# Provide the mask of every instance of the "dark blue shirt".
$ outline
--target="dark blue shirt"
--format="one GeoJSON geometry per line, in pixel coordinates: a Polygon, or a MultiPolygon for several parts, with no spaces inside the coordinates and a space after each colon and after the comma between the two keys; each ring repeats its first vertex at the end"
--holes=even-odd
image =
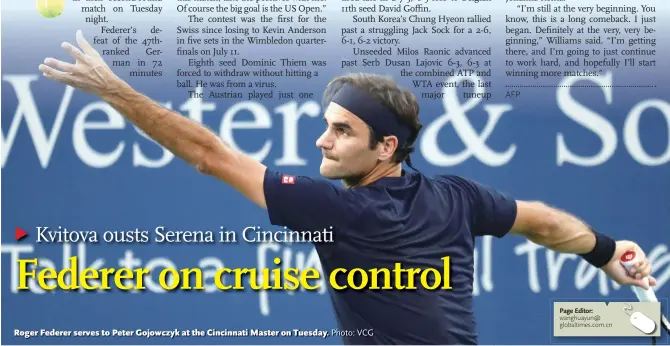
{"type": "MultiPolygon", "coordinates": [[[[457,176],[443,175],[430,178],[422,174],[405,172],[402,177],[385,177],[367,186],[345,189],[325,181],[302,176],[286,176],[268,169],[265,174],[264,189],[270,223],[298,231],[314,231],[332,227],[334,243],[314,243],[320,258],[326,279],[336,268],[387,268],[392,270],[397,262],[404,268],[436,268],[441,274],[444,270],[443,257],[450,256],[451,289],[422,289],[417,275],[415,280],[416,290],[337,290],[330,288],[330,294],[340,329],[354,332],[353,336],[343,338],[346,344],[477,344],[477,336],[472,297],[474,262],[474,236],[490,235],[502,238],[511,228],[516,216],[516,201],[480,184],[457,176]],[[359,330],[373,330],[373,336],[358,335],[359,330]]],[[[345,275],[338,276],[338,284],[346,284],[345,275]]],[[[407,274],[398,280],[407,286],[407,274]]],[[[391,284],[397,279],[391,276],[391,284]]]]}

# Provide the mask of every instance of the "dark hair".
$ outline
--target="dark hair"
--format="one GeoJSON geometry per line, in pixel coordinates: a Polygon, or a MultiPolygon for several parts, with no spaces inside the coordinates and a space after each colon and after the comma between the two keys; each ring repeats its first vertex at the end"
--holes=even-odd
{"type": "MultiPolygon", "coordinates": [[[[350,84],[366,92],[372,97],[382,104],[396,115],[400,121],[408,126],[412,131],[407,143],[403,147],[401,142],[394,155],[393,158],[396,163],[400,163],[406,160],[414,150],[414,143],[422,127],[419,117],[419,105],[416,98],[413,93],[406,89],[401,88],[392,78],[374,74],[364,73],[353,73],[337,77],[330,81],[325,90],[323,98],[323,107],[327,107],[333,97],[342,86],[346,84],[350,84]]],[[[370,149],[374,148],[376,144],[383,141],[383,136],[377,133],[370,126],[370,141],[369,145],[370,149]]]]}

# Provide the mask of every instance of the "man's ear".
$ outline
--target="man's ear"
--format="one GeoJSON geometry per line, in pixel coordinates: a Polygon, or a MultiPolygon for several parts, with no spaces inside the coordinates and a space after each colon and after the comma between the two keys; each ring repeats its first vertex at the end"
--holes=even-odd
{"type": "Polygon", "coordinates": [[[380,148],[379,155],[379,161],[385,161],[391,158],[395,152],[398,146],[398,141],[396,136],[386,136],[382,142],[378,144],[380,148]]]}

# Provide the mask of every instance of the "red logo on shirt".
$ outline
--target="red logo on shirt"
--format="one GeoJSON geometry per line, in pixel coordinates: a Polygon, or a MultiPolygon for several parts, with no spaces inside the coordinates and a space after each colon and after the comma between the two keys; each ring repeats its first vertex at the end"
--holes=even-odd
{"type": "Polygon", "coordinates": [[[287,175],[283,175],[282,178],[282,184],[295,184],[295,176],[287,175]]]}

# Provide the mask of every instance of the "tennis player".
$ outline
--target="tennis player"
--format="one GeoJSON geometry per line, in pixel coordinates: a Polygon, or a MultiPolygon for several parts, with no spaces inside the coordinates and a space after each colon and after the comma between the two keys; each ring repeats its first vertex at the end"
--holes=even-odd
{"type": "MultiPolygon", "coordinates": [[[[421,128],[418,103],[411,93],[400,89],[392,80],[377,75],[355,74],[335,78],[327,87],[324,96],[325,130],[316,143],[323,155],[320,172],[326,179],[340,179],[344,187],[338,187],[325,179],[283,175],[223,143],[219,137],[202,125],[164,107],[141,94],[115,75],[78,30],[76,37],[79,48],[65,42],[62,47],[76,59],[74,64],[48,58],[39,68],[46,77],[100,97],[156,141],[202,173],[213,176],[230,185],[268,212],[270,223],[300,231],[333,228],[335,243],[314,243],[327,276],[333,268],[394,268],[395,263],[401,263],[404,268],[443,268],[443,257],[450,256],[452,290],[331,290],[330,294],[340,329],[355,332],[343,342],[350,344],[476,344],[477,338],[472,292],[475,237],[487,235],[502,237],[509,233],[520,235],[536,243],[558,252],[579,254],[619,284],[645,286],[641,279],[651,274],[651,264],[637,244],[623,240],[616,241],[594,230],[574,216],[540,202],[515,200],[491,188],[461,177],[446,175],[428,177],[420,173],[402,170],[403,160],[411,167],[409,156],[421,128]],[[619,263],[619,255],[634,249],[642,258],[630,276],[619,263]],[[354,331],[372,328],[373,335],[360,336],[354,331]]],[[[656,285],[656,280],[650,277],[649,285],[656,285]]],[[[407,276],[398,281],[407,284],[407,276]]]]}

